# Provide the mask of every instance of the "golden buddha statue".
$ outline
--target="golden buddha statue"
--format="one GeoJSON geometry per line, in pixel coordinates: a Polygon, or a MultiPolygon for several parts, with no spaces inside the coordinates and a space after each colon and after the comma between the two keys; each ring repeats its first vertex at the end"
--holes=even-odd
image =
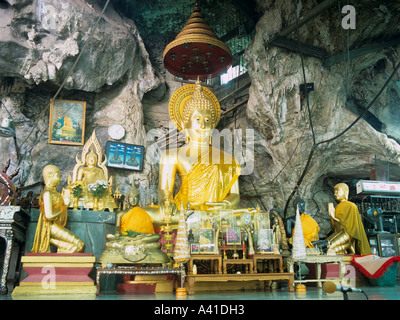
{"type": "Polygon", "coordinates": [[[126,196],[127,205],[127,209],[117,214],[116,219],[116,227],[119,232],[126,235],[130,232],[128,231],[139,232],[149,234],[153,234],[155,233],[150,216],[147,213],[147,212],[138,206],[139,202],[139,193],[135,186],[132,186],[128,192],[126,196]]]}
{"type": "Polygon", "coordinates": [[[81,156],[79,159],[77,153],[76,158],[76,164],[74,167],[72,177],[69,177],[69,182],[67,190],[72,190],[76,185],[81,185],[83,190],[83,195],[81,199],[86,208],[90,208],[96,210],[103,210],[107,208],[111,213],[117,206],[115,200],[112,196],[113,181],[112,177],[108,178],[108,170],[105,164],[106,164],[107,160],[97,139],[94,130],[92,135],[85,144],[82,150],[81,156]],[[90,193],[88,186],[93,185],[101,181],[103,185],[107,184],[106,188],[99,197],[95,196],[91,191],[90,193]]]}
{"type": "Polygon", "coordinates": [[[345,183],[340,183],[334,186],[334,193],[335,199],[339,201],[339,204],[334,207],[332,203],[329,203],[328,210],[331,220],[332,226],[334,230],[333,234],[328,237],[328,252],[333,251],[338,254],[356,254],[366,255],[371,254],[371,250],[357,206],[348,200],[349,188],[345,183]]]}
{"type": "Polygon", "coordinates": [[[56,246],[58,253],[80,253],[84,251],[85,245],[81,239],[65,228],[67,221],[67,208],[61,195],[56,189],[60,182],[60,171],[55,165],[47,165],[43,170],[43,176],[45,184],[45,187],[39,198],[40,212],[33,245],[31,252],[36,253],[50,253],[50,244],[56,246]]]}
{"type": "Polygon", "coordinates": [[[145,209],[152,217],[154,226],[164,225],[166,196],[168,195],[170,209],[172,216],[171,225],[177,226],[179,218],[178,209],[182,205],[185,209],[190,203],[190,209],[214,212],[221,209],[237,208],[240,199],[238,178],[241,171],[240,166],[236,159],[231,155],[211,146],[211,136],[219,121],[220,115],[220,107],[217,99],[210,90],[201,86],[198,80],[197,83],[183,86],[175,92],[170,101],[169,108],[170,117],[180,131],[184,132],[187,138],[187,143],[179,148],[168,149],[162,154],[159,169],[159,207],[146,207],[145,209]],[[179,192],[172,198],[175,180],[177,173],[181,179],[181,186],[179,192]]]}
{"type": "Polygon", "coordinates": [[[85,186],[92,184],[99,180],[106,180],[105,174],[103,170],[99,167],[96,166],[98,159],[97,155],[96,154],[93,149],[92,147],[90,151],[86,156],[85,159],[85,166],[80,167],[77,173],[77,181],[81,181],[85,186]]]}

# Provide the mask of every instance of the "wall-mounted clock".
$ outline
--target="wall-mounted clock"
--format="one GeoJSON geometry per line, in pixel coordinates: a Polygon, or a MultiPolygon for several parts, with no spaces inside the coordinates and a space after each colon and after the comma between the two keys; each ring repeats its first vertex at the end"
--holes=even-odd
{"type": "Polygon", "coordinates": [[[108,127],[108,134],[112,140],[119,140],[123,138],[125,135],[125,130],[121,125],[117,124],[114,124],[108,127]]]}

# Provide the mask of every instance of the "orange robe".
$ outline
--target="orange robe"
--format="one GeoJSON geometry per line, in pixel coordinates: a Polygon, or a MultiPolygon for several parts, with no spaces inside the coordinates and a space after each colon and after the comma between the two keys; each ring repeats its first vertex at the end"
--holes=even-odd
{"type": "Polygon", "coordinates": [[[155,233],[151,217],[146,211],[137,206],[128,211],[127,213],[123,215],[121,219],[120,232],[127,235],[127,231],[131,231],[149,234],[153,234],[155,233]]]}
{"type": "MultiPolygon", "coordinates": [[[[319,233],[320,228],[316,221],[309,215],[304,213],[300,216],[301,223],[302,225],[304,238],[306,247],[309,248],[315,248],[311,241],[315,241],[319,240],[318,231],[319,233]]],[[[293,235],[291,239],[290,238],[290,243],[293,244],[293,235]]],[[[295,227],[292,232],[294,236],[294,233],[295,227]]]]}

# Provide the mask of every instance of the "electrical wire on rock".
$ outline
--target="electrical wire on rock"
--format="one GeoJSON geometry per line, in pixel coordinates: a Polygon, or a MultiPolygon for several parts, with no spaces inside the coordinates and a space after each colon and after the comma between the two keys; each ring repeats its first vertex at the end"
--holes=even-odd
{"type": "MultiPolygon", "coordinates": [[[[309,105],[308,93],[307,89],[305,90],[306,96],[307,105],[309,116],[309,122],[312,133],[313,139],[313,145],[309,153],[306,164],[301,175],[296,184],[285,205],[283,216],[284,223],[286,223],[287,212],[290,201],[297,192],[304,178],[307,173],[313,156],[318,147],[323,144],[332,142],[342,136],[347,132],[362,118],[366,115],[368,111],[380,96],[383,92],[400,67],[400,61],[395,68],[390,76],[374,98],[358,117],[345,129],[334,137],[327,139],[322,141],[316,142],[311,116],[311,111],[309,105]]],[[[306,80],[303,55],[301,48],[301,44],[299,40],[298,33],[298,25],[297,27],[297,35],[301,60],[304,83],[306,87],[306,80]]]]}

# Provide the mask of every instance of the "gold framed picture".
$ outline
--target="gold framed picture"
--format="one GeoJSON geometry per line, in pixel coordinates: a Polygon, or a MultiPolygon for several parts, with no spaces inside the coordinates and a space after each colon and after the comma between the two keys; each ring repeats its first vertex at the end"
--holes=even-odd
{"type": "Polygon", "coordinates": [[[84,143],[85,122],[86,108],[86,102],[82,101],[64,100],[56,100],[51,101],[50,107],[49,130],[49,138],[48,142],[52,144],[77,145],[83,145],[84,143]]]}

